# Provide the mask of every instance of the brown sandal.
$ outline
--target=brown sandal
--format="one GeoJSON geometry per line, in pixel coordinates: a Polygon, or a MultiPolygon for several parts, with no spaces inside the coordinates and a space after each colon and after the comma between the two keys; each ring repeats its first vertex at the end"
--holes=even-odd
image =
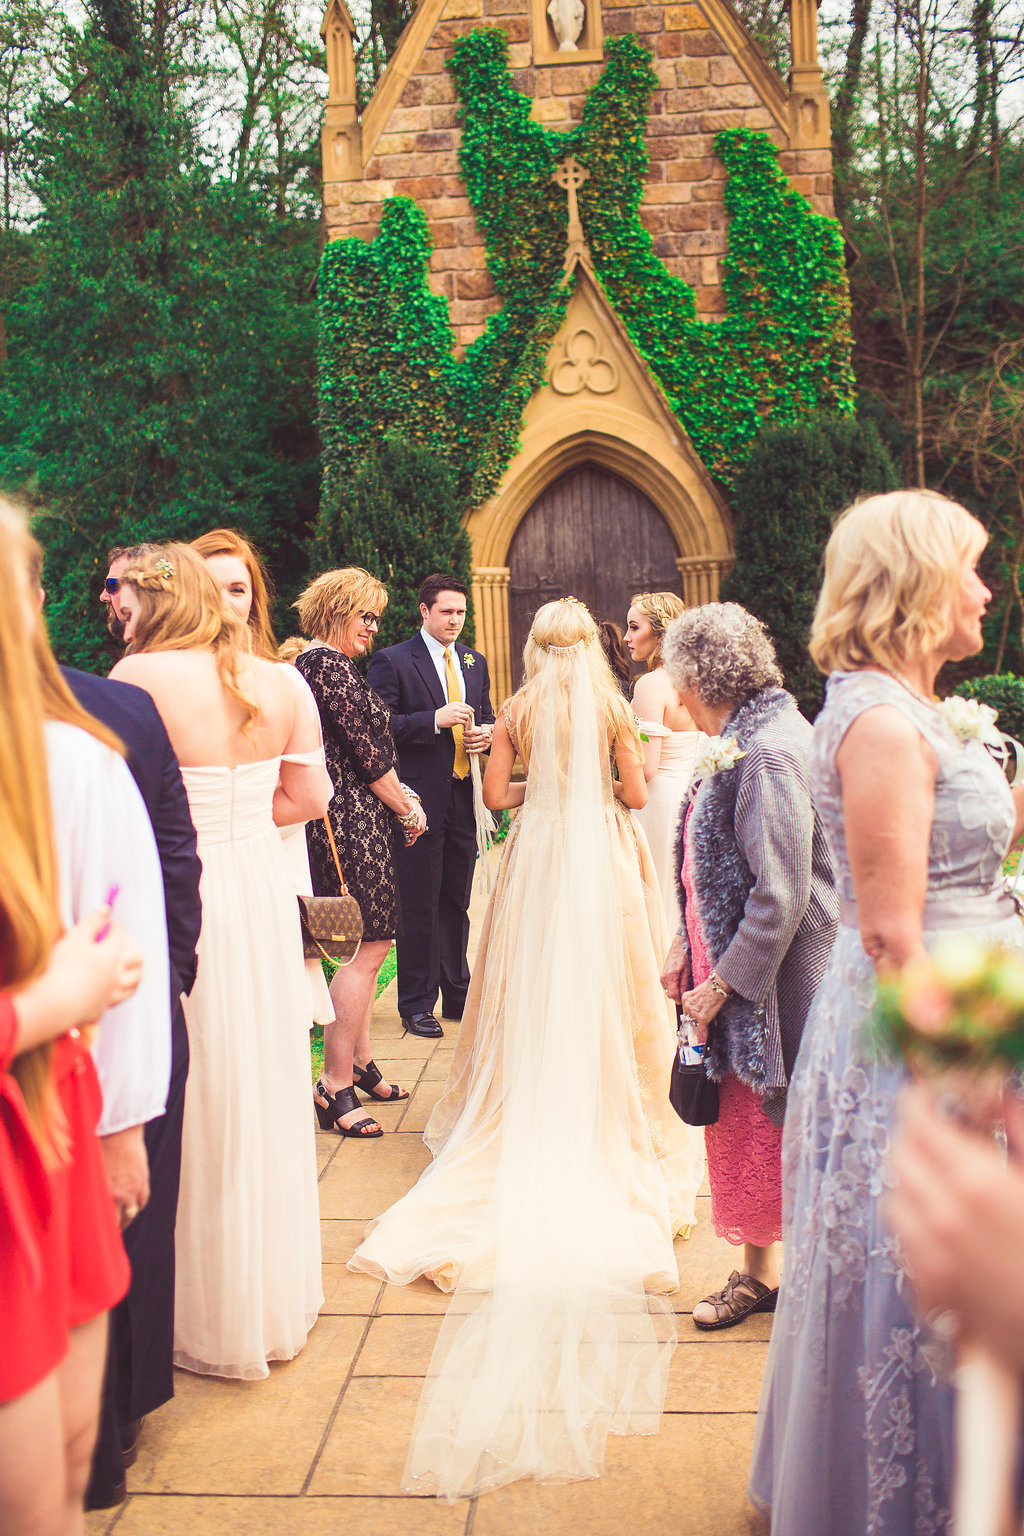
{"type": "Polygon", "coordinates": [[[771,1289],[753,1277],[734,1271],[723,1290],[702,1299],[716,1310],[716,1321],[705,1322],[693,1317],[694,1326],[704,1331],[714,1331],[734,1326],[750,1315],[756,1313],[771,1313],[775,1311],[779,1293],[778,1288],[771,1289]]]}

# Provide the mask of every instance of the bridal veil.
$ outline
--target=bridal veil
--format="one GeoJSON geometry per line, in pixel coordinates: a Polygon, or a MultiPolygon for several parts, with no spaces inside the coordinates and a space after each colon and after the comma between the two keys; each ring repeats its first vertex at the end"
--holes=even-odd
{"type": "MultiPolygon", "coordinates": [[[[638,1018],[655,1010],[668,1032],[650,932],[633,833],[613,797],[607,731],[584,643],[550,650],[540,671],[525,800],[492,897],[469,1000],[478,1005],[477,1026],[460,1041],[449,1086],[426,1131],[436,1159],[411,1192],[380,1220],[352,1264],[400,1282],[422,1272],[454,1294],[439,1334],[418,1411],[404,1479],[406,1490],[457,1499],[523,1478],[572,1479],[599,1475],[608,1433],[654,1433],[659,1425],[675,1331],[673,1314],[662,1294],[677,1284],[672,1242],[674,1216],[637,1061],[638,1018]],[[648,963],[639,999],[629,921],[643,925],[648,963]]],[[[695,1190],[701,1163],[689,1143],[687,1177],[695,1190]]]]}

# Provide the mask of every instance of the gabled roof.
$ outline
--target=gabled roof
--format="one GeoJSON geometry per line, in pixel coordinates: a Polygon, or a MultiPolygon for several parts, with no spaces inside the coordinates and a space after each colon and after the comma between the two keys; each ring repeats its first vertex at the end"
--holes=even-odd
{"type": "MultiPolygon", "coordinates": [[[[419,0],[369,104],[362,114],[362,157],[364,166],[370,159],[393,111],[398,106],[405,88],[415,73],[434,32],[442,19],[448,0],[419,0]]],[[[709,27],[718,34],[764,105],[784,131],[789,132],[789,93],[786,86],[768,62],[756,41],[740,20],[729,0],[693,0],[705,16],[709,27]]],[[[329,8],[336,5],[343,10],[342,0],[330,0],[329,8]]],[[[492,25],[500,26],[500,18],[492,18],[492,25]]]]}

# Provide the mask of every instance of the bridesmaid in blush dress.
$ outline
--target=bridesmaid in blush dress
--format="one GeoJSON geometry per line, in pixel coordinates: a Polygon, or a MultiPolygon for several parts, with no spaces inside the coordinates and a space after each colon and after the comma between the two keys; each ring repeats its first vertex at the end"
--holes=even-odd
{"type": "MultiPolygon", "coordinates": [[[[274,594],[263,560],[255,546],[234,530],[221,528],[209,532],[192,541],[191,548],[201,555],[216,578],[224,601],[246,626],[246,635],[253,654],[268,661],[281,661],[270,620],[270,604],[274,594]]],[[[304,825],[299,823],[279,827],[293,887],[298,896],[313,895],[304,825]]],[[[333,1020],[334,1014],[322,965],[318,958],[305,961],[310,1017],[315,1024],[326,1026],[333,1020]]],[[[301,675],[292,666],[286,674],[303,696],[304,706],[320,736],[319,716],[315,700],[301,675]]]]}
{"type": "Polygon", "coordinates": [[[216,580],[204,561],[186,546],[172,544],[145,556],[122,577],[121,604],[133,653],[118,664],[115,674],[148,690],[158,707],[181,765],[202,861],[203,918],[196,985],[186,1004],[192,1060],[185,1106],[177,1238],[178,1270],[175,1315],[175,1363],[200,1373],[247,1379],[267,1376],[269,1361],[290,1359],[302,1348],[322,1301],[315,1147],[309,1103],[308,1007],[296,900],[277,828],[323,814],[331,792],[317,732],[285,667],[251,655],[237,619],[224,607],[216,580]]]}
{"type": "Polygon", "coordinates": [[[634,662],[646,662],[647,669],[634,684],[633,701],[644,745],[644,771],[648,786],[648,805],[633,813],[647,836],[658,877],[668,936],[676,934],[680,924],[680,908],[677,891],[675,850],[680,814],[702,737],[667,676],[661,658],[662,639],[668,624],[686,610],[676,593],[658,592],[634,595],[627,617],[626,645],[634,662]]]}

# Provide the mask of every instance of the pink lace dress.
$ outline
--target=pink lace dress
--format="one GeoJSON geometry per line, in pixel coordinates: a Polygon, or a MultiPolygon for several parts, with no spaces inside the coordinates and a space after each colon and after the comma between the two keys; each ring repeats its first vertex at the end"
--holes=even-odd
{"type": "MultiPolygon", "coordinates": [[[[716,1234],[736,1246],[745,1243],[766,1246],[782,1238],[781,1191],[782,1131],[765,1116],[759,1096],[729,1072],[719,1085],[720,1109],[717,1122],[704,1128],[713,1223],[716,1234]]],[[[702,935],[699,910],[693,879],[692,844],[690,821],[692,806],[687,807],[682,878],[685,899],[685,919],[691,957],[692,987],[698,987],[710,975],[712,968],[702,935]]]]}

